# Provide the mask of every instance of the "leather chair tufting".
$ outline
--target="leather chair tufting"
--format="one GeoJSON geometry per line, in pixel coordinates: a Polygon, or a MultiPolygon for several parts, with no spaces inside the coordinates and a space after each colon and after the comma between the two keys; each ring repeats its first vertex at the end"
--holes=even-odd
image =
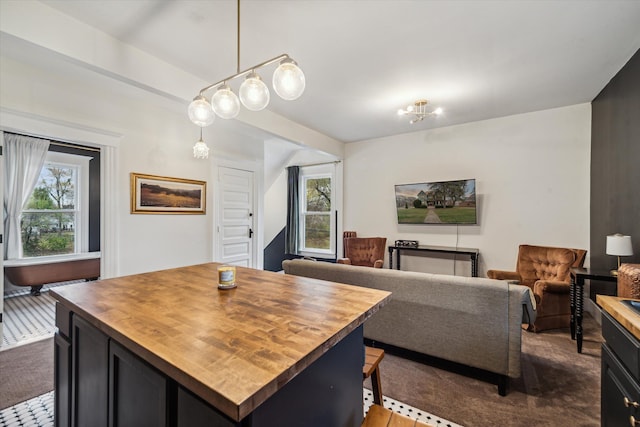
{"type": "Polygon", "coordinates": [[[621,265],[618,270],[617,283],[617,296],[623,298],[640,299],[640,264],[632,264],[626,263],[621,265]]]}
{"type": "Polygon", "coordinates": [[[344,247],[344,258],[338,258],[337,263],[359,266],[365,266],[377,268],[382,268],[384,261],[384,257],[386,246],[386,238],[380,237],[346,237],[343,239],[344,247]]]}
{"type": "Polygon", "coordinates": [[[520,285],[525,285],[532,289],[535,297],[537,314],[536,319],[533,325],[529,325],[528,330],[538,332],[543,330],[569,327],[570,317],[570,268],[575,267],[582,267],[586,256],[587,250],[527,245],[520,245],[517,262],[516,271],[488,270],[487,276],[493,279],[517,281],[520,285]]]}

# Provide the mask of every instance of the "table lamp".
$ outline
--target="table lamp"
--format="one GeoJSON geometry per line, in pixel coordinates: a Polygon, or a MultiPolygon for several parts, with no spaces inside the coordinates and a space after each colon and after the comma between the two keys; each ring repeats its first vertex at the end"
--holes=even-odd
{"type": "Polygon", "coordinates": [[[617,269],[611,271],[612,276],[617,276],[618,270],[616,270],[620,268],[620,256],[629,256],[633,255],[633,252],[631,238],[630,236],[623,235],[619,233],[615,233],[617,234],[607,236],[606,245],[606,254],[609,255],[617,256],[617,269]]]}

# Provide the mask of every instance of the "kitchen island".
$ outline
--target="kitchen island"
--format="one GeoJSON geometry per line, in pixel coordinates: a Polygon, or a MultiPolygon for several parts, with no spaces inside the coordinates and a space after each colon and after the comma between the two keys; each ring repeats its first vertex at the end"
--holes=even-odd
{"type": "Polygon", "coordinates": [[[626,425],[634,426],[640,424],[640,311],[635,307],[640,307],[640,301],[632,299],[601,295],[597,295],[596,301],[602,308],[602,335],[605,341],[602,345],[601,368],[601,427],[614,427],[626,425]]]}
{"type": "Polygon", "coordinates": [[[57,301],[55,351],[56,425],[91,426],[113,425],[188,426],[359,426],[362,420],[362,367],[364,360],[362,324],[389,299],[389,292],[239,267],[236,276],[237,288],[224,290],[217,289],[217,262],[199,265],[60,287],[50,292],[57,301]]]}

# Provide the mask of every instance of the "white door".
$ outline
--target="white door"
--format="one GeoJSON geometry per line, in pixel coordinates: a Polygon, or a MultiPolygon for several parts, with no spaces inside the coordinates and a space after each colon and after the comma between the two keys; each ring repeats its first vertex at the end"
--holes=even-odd
{"type": "Polygon", "coordinates": [[[256,263],[254,253],[254,191],[254,174],[250,171],[220,167],[218,179],[219,183],[218,208],[218,262],[248,267],[254,267],[256,263]]]}

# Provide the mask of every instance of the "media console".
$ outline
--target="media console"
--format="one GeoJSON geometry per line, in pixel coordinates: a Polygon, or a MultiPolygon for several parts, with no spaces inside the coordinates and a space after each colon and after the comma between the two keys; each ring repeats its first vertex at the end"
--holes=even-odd
{"type": "Polygon", "coordinates": [[[394,269],[394,261],[393,259],[394,251],[396,251],[396,269],[400,271],[401,252],[404,251],[432,252],[454,254],[469,255],[471,262],[471,269],[472,277],[478,277],[478,263],[479,249],[475,248],[463,248],[455,247],[419,245],[415,247],[403,246],[394,246],[388,246],[389,256],[389,269],[394,269]]]}

